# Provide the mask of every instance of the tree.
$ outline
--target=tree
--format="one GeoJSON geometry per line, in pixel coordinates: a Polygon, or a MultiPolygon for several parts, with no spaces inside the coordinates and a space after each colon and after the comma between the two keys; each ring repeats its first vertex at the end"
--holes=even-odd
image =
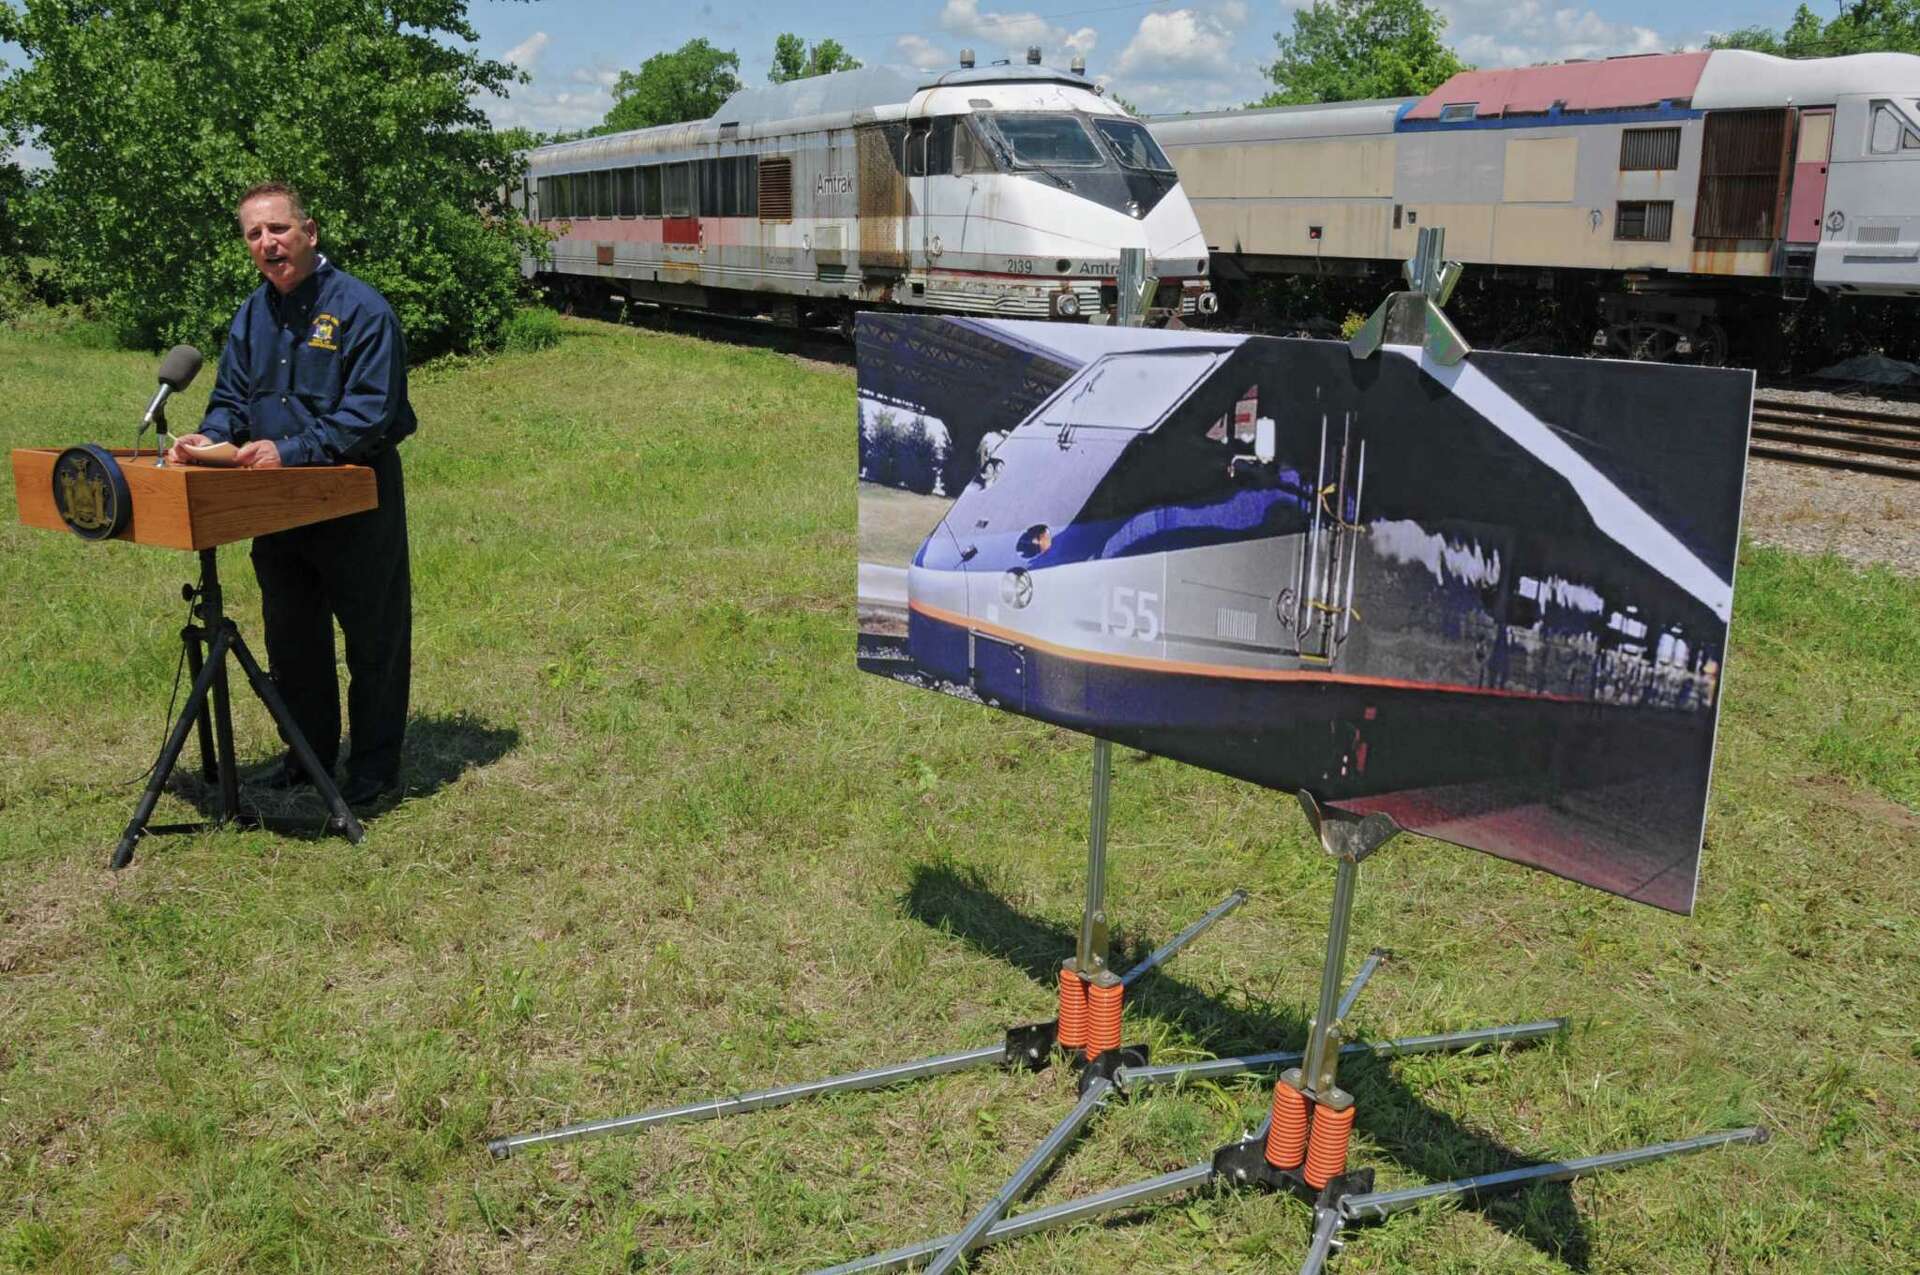
{"type": "Polygon", "coordinates": [[[899,436],[896,447],[895,464],[897,483],[909,490],[922,493],[931,493],[940,479],[939,446],[925,417],[916,415],[899,436]]]}
{"type": "Polygon", "coordinates": [[[736,52],[716,49],[704,38],[694,38],[675,51],[658,53],[645,60],[637,72],[622,71],[613,88],[615,103],[598,132],[614,132],[708,118],[742,86],[737,74],[741,62],[736,52]]]}
{"type": "Polygon", "coordinates": [[[863,64],[851,56],[834,38],[823,39],[809,48],[799,35],[784,32],[776,38],[771,68],[767,78],[775,84],[847,70],[859,69],[863,64]]]}
{"type": "Polygon", "coordinates": [[[485,94],[503,95],[517,72],[472,52],[465,0],[16,0],[0,7],[0,39],[18,45],[29,60],[0,81],[0,134],[34,138],[53,160],[22,200],[31,230],[41,233],[63,287],[83,300],[128,343],[150,347],[176,341],[218,344],[238,303],[260,281],[236,232],[234,203],[250,183],[280,178],[302,189],[329,257],[380,289],[393,305],[416,355],[489,343],[518,304],[518,256],[538,238],[501,198],[519,169],[477,104],[485,94]]]}
{"type": "Polygon", "coordinates": [[[1421,0],[1315,0],[1311,7],[1294,12],[1292,33],[1276,32],[1277,58],[1266,70],[1277,89],[1253,105],[1270,106],[1424,95],[1467,66],[1441,40],[1447,19],[1421,0]]]}
{"type": "Polygon", "coordinates": [[[1824,22],[1804,4],[1799,6],[1787,27],[1779,33],[1764,27],[1747,27],[1710,38],[1709,46],[1719,49],[1745,49],[1794,58],[1828,57],[1875,51],[1920,52],[1920,0],[1859,0],[1842,6],[1839,15],[1824,22]]]}
{"type": "Polygon", "coordinates": [[[876,411],[861,434],[861,477],[867,481],[879,484],[894,485],[898,483],[898,464],[903,435],[896,413],[883,408],[876,411]]]}

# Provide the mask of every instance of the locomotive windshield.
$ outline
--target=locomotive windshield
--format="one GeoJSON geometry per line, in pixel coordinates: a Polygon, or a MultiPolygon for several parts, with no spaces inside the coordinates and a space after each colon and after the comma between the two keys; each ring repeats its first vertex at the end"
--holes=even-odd
{"type": "Polygon", "coordinates": [[[1046,168],[1096,168],[1105,165],[1105,159],[1079,120],[1071,114],[997,113],[975,116],[1004,143],[1005,152],[1016,166],[1046,168]]]}
{"type": "Polygon", "coordinates": [[[1104,357],[1061,392],[1043,414],[1044,424],[1057,427],[1093,427],[1142,431],[1154,428],[1216,364],[1220,356],[1208,350],[1177,350],[1172,352],[1115,354],[1104,357]]]}
{"type": "Polygon", "coordinates": [[[1125,168],[1161,173],[1173,173],[1173,166],[1146,128],[1135,121],[1109,117],[1095,119],[1095,126],[1125,168]]]}

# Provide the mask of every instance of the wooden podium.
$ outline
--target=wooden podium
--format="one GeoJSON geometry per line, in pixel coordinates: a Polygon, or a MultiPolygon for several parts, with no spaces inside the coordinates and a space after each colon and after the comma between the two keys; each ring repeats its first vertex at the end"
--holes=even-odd
{"type": "MultiPolygon", "coordinates": [[[[131,861],[136,844],[144,834],[199,830],[204,824],[148,826],[156,805],[190,731],[197,728],[203,780],[219,785],[220,803],[215,825],[233,821],[267,825],[274,820],[240,809],[225,656],[232,653],[330,810],[329,828],[358,843],[364,831],[290,715],[286,705],[224,611],[215,553],[219,545],[373,509],[378,504],[374,471],[362,466],[313,466],[265,470],[162,464],[156,453],[115,450],[110,453],[124,479],[131,517],[112,539],[199,552],[201,581],[182,588],[193,609],[193,621],[183,628],[184,658],[194,680],[186,704],[173,726],[134,815],[117,846],[110,866],[117,870],[131,861]]],[[[56,499],[55,468],[65,448],[23,448],[11,452],[19,519],[24,525],[70,532],[56,499]]]]}

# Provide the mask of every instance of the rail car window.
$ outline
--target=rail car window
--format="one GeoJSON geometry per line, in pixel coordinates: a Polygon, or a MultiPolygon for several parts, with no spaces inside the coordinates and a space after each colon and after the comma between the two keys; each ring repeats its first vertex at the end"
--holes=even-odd
{"type": "Polygon", "coordinates": [[[990,173],[997,171],[990,149],[980,138],[972,124],[962,119],[956,119],[953,147],[953,173],[960,175],[990,173]]]}
{"type": "Polygon", "coordinates": [[[904,141],[905,152],[903,170],[906,176],[949,175],[953,170],[955,116],[948,115],[933,118],[925,129],[913,129],[904,141]]]}
{"type": "Polygon", "coordinates": [[[539,177],[537,185],[538,212],[542,219],[556,216],[558,212],[554,191],[555,178],[550,177],[539,177]]]}
{"type": "Polygon", "coordinates": [[[1439,115],[1440,122],[1465,122],[1474,120],[1477,110],[1477,102],[1444,104],[1439,115]]]}
{"type": "Polygon", "coordinates": [[[670,217],[684,217],[694,215],[694,177],[692,164],[683,162],[663,166],[664,171],[662,181],[664,215],[670,217]]]}
{"type": "Polygon", "coordinates": [[[701,210],[703,215],[737,217],[757,215],[758,199],[757,160],[754,156],[714,158],[701,162],[703,195],[701,210]]]}
{"type": "Polygon", "coordinates": [[[1173,166],[1145,127],[1131,120],[1098,117],[1094,122],[1096,128],[1109,145],[1123,166],[1130,169],[1168,173],[1174,172],[1173,166]]]}
{"type": "Polygon", "coordinates": [[[1665,242],[1671,240],[1673,201],[1622,201],[1616,205],[1615,240],[1665,242]]]}
{"type": "Polygon", "coordinates": [[[635,216],[637,212],[637,169],[629,167],[615,170],[615,212],[617,216],[625,218],[635,216]]]}
{"type": "Polygon", "coordinates": [[[1874,102],[1870,150],[1876,154],[1890,154],[1905,150],[1920,150],[1920,135],[1889,101],[1874,102]]]}
{"type": "Polygon", "coordinates": [[[956,116],[946,115],[934,119],[928,132],[926,143],[926,171],[934,175],[947,175],[953,172],[956,125],[956,116]]]}
{"type": "Polygon", "coordinates": [[[638,191],[640,216],[655,218],[662,216],[662,165],[652,165],[639,168],[638,191]]]}
{"type": "Polygon", "coordinates": [[[981,117],[1005,141],[1014,164],[1041,167],[1101,167],[1105,162],[1090,136],[1077,118],[1068,114],[1000,113],[981,117]]]}
{"type": "Polygon", "coordinates": [[[573,175],[567,174],[554,177],[555,205],[553,215],[557,218],[566,219],[574,216],[573,189],[573,175]]]}
{"type": "Polygon", "coordinates": [[[1079,516],[1083,522],[1116,524],[1111,548],[1190,547],[1208,540],[1240,538],[1257,529],[1261,535],[1288,534],[1305,529],[1313,500],[1312,476],[1301,472],[1313,455],[1294,456],[1284,433],[1280,440],[1282,451],[1275,464],[1233,467],[1235,457],[1253,460],[1248,442],[1209,427],[1223,403],[1218,382],[1204,387],[1153,434],[1134,443],[1105,476],[1079,516]]]}
{"type": "Polygon", "coordinates": [[[758,213],[758,160],[756,156],[740,156],[733,160],[738,192],[736,214],[743,217],[756,217],[758,213]]]}
{"type": "Polygon", "coordinates": [[[1620,171],[1652,171],[1677,169],[1680,151],[1681,130],[1678,126],[1669,127],[1623,130],[1620,163],[1620,171]]]}
{"type": "Polygon", "coordinates": [[[612,170],[600,170],[593,175],[593,215],[600,218],[610,218],[615,215],[614,174],[612,170]]]}

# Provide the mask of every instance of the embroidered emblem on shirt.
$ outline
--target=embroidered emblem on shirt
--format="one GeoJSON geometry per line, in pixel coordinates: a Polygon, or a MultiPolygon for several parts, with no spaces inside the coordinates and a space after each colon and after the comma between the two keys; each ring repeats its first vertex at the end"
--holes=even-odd
{"type": "Polygon", "coordinates": [[[339,319],[327,313],[316,314],[308,343],[310,347],[328,350],[337,350],[336,337],[339,319]]]}

